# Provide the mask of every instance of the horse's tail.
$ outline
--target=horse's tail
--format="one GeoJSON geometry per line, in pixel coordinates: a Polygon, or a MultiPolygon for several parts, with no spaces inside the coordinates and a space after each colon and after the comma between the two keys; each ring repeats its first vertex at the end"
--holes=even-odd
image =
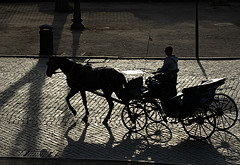
{"type": "Polygon", "coordinates": [[[117,86],[119,87],[115,88],[115,91],[114,91],[118,98],[121,99],[124,103],[127,102],[127,95],[126,91],[127,81],[125,77],[122,73],[119,73],[118,76],[118,83],[117,81],[118,85],[117,86]]]}
{"type": "Polygon", "coordinates": [[[127,82],[125,77],[121,72],[120,75],[121,79],[120,77],[121,81],[120,82],[122,83],[122,87],[125,88],[126,88],[127,82]]]}

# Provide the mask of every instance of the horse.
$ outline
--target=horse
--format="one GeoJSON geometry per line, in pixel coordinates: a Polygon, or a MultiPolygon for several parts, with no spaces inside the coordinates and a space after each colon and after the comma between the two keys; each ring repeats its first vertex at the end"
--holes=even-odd
{"type": "Polygon", "coordinates": [[[67,85],[71,88],[69,93],[66,98],[67,104],[73,115],[76,116],[76,110],[70,105],[70,100],[74,95],[80,91],[82,98],[83,104],[85,107],[86,113],[82,120],[87,124],[89,114],[87,104],[86,95],[86,91],[92,92],[101,89],[103,93],[103,95],[106,99],[108,103],[109,107],[108,113],[103,122],[104,125],[107,125],[108,121],[110,118],[111,114],[114,104],[111,96],[114,91],[119,99],[124,100],[124,86],[127,84],[125,76],[121,73],[112,68],[103,67],[93,68],[89,65],[78,64],[65,58],[61,57],[51,56],[46,64],[48,65],[46,73],[47,76],[50,77],[54,74],[57,73],[56,70],[59,69],[66,75],[67,85]]]}

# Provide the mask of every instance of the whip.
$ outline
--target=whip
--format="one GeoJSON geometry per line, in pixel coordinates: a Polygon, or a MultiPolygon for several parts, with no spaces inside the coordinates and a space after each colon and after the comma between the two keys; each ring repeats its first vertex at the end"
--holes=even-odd
{"type": "Polygon", "coordinates": [[[148,40],[147,45],[146,54],[144,60],[145,58],[144,63],[144,68],[143,66],[144,70],[143,75],[143,77],[146,71],[146,61],[148,56],[149,46],[150,41],[153,41],[152,36],[151,38],[150,34],[148,34],[148,40]]]}

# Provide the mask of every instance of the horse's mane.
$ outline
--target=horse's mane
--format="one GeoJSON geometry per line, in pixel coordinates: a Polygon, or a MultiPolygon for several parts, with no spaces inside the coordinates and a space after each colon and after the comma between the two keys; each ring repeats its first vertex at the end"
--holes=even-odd
{"type": "Polygon", "coordinates": [[[60,57],[56,57],[56,58],[60,64],[65,65],[71,65],[76,64],[76,63],[66,58],[60,57]]]}
{"type": "Polygon", "coordinates": [[[92,69],[92,68],[90,64],[82,65],[84,64],[77,63],[73,61],[66,58],[61,57],[57,57],[59,61],[59,63],[63,64],[61,65],[69,66],[73,66],[75,64],[77,67],[87,69],[92,69]]]}

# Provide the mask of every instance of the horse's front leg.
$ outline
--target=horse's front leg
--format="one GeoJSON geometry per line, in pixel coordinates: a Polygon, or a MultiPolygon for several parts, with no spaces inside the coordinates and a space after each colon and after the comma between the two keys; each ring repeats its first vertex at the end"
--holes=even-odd
{"type": "Polygon", "coordinates": [[[109,92],[105,93],[107,92],[104,93],[109,106],[109,110],[107,115],[103,122],[104,125],[107,125],[108,123],[109,118],[110,120],[111,113],[114,106],[114,104],[111,98],[111,93],[107,93],[109,92]]]}
{"type": "Polygon", "coordinates": [[[86,94],[85,91],[80,91],[82,97],[83,103],[83,104],[85,107],[86,113],[82,120],[86,123],[88,122],[88,116],[89,114],[87,106],[86,94]]]}
{"type": "Polygon", "coordinates": [[[75,109],[71,106],[70,102],[70,98],[74,96],[74,95],[79,91],[75,89],[71,89],[67,97],[66,96],[66,101],[69,108],[75,117],[77,112],[75,111],[77,110],[73,110],[75,109]]]}

